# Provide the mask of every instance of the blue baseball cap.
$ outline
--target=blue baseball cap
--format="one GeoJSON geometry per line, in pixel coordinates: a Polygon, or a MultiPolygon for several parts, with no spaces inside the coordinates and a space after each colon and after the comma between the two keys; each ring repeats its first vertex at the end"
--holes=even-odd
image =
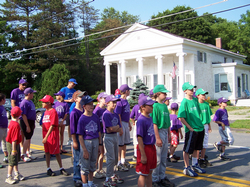
{"type": "Polygon", "coordinates": [[[97,100],[92,98],[88,95],[87,95],[83,97],[82,98],[80,102],[80,103],[82,106],[87,104],[91,102],[96,102],[97,100]]]}
{"type": "Polygon", "coordinates": [[[69,79],[68,83],[69,82],[73,82],[74,84],[78,84],[76,81],[76,79],[73,78],[69,79]]]}

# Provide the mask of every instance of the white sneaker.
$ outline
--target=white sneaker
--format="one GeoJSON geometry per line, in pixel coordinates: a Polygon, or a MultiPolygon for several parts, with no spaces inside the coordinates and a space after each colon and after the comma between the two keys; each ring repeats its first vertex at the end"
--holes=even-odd
{"type": "Polygon", "coordinates": [[[10,177],[6,178],[5,182],[9,184],[13,184],[16,183],[16,180],[13,179],[12,176],[8,176],[10,177]]]}
{"type": "Polygon", "coordinates": [[[21,155],[22,160],[25,162],[30,162],[32,160],[30,158],[25,155],[21,155]]]}
{"type": "Polygon", "coordinates": [[[23,176],[19,173],[18,174],[14,176],[14,180],[18,181],[22,181],[25,180],[25,177],[23,176]]]}
{"type": "Polygon", "coordinates": [[[8,157],[4,157],[3,160],[3,162],[8,163],[8,157]]]}
{"type": "Polygon", "coordinates": [[[30,158],[32,160],[36,160],[38,158],[34,156],[33,156],[29,153],[27,154],[28,158],[30,158]]]}
{"type": "Polygon", "coordinates": [[[69,139],[67,143],[67,145],[72,145],[73,141],[69,139]]]}

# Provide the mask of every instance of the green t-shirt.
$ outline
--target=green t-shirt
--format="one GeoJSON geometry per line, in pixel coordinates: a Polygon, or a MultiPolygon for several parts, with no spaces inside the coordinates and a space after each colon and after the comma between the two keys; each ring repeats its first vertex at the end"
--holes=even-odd
{"type": "Polygon", "coordinates": [[[151,115],[154,125],[155,123],[158,127],[158,129],[166,129],[170,127],[170,116],[169,111],[166,104],[162,103],[154,103],[153,106],[153,113],[152,111],[151,115]]]}
{"type": "MultiPolygon", "coordinates": [[[[178,118],[185,118],[186,122],[195,130],[193,131],[199,132],[204,130],[204,125],[202,124],[201,117],[201,111],[198,102],[197,98],[193,98],[192,100],[187,100],[189,99],[184,98],[181,103],[178,113],[178,118]]],[[[184,124],[185,128],[185,132],[188,132],[189,130],[184,124]]]]}
{"type": "Polygon", "coordinates": [[[208,124],[211,122],[211,115],[213,114],[210,108],[209,103],[205,102],[201,103],[199,103],[199,106],[201,111],[202,123],[203,125],[208,124]]]}

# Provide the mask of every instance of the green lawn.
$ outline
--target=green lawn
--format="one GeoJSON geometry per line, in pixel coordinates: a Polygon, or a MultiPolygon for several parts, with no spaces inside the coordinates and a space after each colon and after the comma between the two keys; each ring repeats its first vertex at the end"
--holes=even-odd
{"type": "Polygon", "coordinates": [[[236,128],[250,129],[250,120],[237,120],[229,125],[231,126],[229,127],[236,128]]]}
{"type": "MultiPolygon", "coordinates": [[[[249,109],[250,107],[238,106],[227,106],[226,108],[228,112],[232,111],[236,110],[235,111],[243,109],[249,109]]],[[[213,106],[214,107],[211,107],[212,112],[213,112],[214,115],[217,109],[218,111],[219,106],[213,106]]]]}

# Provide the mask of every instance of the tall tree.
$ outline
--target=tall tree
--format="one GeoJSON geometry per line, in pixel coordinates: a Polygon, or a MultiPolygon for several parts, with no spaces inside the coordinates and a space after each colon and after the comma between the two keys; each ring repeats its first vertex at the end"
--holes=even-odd
{"type": "MultiPolygon", "coordinates": [[[[212,43],[211,30],[208,23],[202,17],[196,18],[194,17],[198,17],[198,15],[196,11],[192,10],[192,11],[187,12],[171,16],[156,20],[150,21],[147,26],[157,26],[158,29],[190,39],[205,43],[212,43]],[[188,18],[194,18],[196,19],[185,20],[188,18]]],[[[189,10],[192,8],[190,7],[181,6],[177,6],[172,10],[168,10],[161,12],[156,15],[154,15],[150,18],[155,18],[164,16],[184,11],[189,10]]]]}

